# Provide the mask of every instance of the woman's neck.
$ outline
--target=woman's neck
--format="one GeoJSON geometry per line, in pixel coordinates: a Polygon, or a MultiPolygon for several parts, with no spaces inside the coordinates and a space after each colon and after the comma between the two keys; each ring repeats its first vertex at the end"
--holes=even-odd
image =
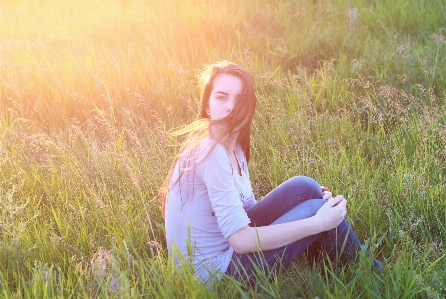
{"type": "Polygon", "coordinates": [[[231,135],[226,137],[221,144],[225,147],[227,151],[231,153],[232,152],[234,151],[237,141],[238,134],[233,134],[231,135]]]}
{"type": "Polygon", "coordinates": [[[222,128],[217,125],[218,126],[211,127],[209,133],[211,138],[215,140],[223,146],[229,152],[233,152],[233,149],[234,151],[236,145],[239,132],[233,132],[229,133],[226,131],[225,133],[225,128],[222,128]]]}
{"type": "Polygon", "coordinates": [[[235,151],[236,141],[236,139],[230,138],[228,137],[222,145],[225,147],[231,161],[232,169],[233,167],[233,172],[236,173],[241,176],[242,175],[241,170],[241,168],[237,159],[235,151]]]}

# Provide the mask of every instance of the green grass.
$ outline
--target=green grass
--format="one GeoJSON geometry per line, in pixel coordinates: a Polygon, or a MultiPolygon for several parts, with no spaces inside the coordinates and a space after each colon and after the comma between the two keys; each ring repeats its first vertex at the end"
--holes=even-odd
{"type": "Polygon", "coordinates": [[[446,259],[445,255],[446,201],[443,195],[446,185],[446,115],[444,108],[446,97],[446,55],[445,34],[446,6],[443,1],[260,1],[154,1],[98,2],[1,1],[0,7],[0,297],[11,298],[184,298],[443,298],[446,294],[446,259]],[[365,246],[387,266],[383,273],[370,272],[368,259],[334,273],[325,265],[308,266],[303,257],[286,272],[269,281],[260,272],[258,285],[247,287],[227,278],[209,288],[196,281],[190,269],[178,271],[166,255],[163,225],[157,194],[176,151],[177,140],[168,134],[171,129],[194,119],[198,96],[195,78],[203,65],[222,59],[238,62],[253,74],[258,94],[258,104],[253,126],[251,174],[255,194],[259,199],[281,182],[294,175],[309,175],[349,200],[348,219],[365,246]],[[348,18],[356,7],[357,19],[348,18]]]}

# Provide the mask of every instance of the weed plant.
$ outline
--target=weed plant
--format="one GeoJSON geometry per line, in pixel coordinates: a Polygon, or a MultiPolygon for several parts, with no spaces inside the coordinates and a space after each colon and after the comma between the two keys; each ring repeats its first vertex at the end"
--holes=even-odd
{"type": "Polygon", "coordinates": [[[372,1],[357,0],[307,1],[165,1],[53,1],[1,1],[0,7],[0,297],[9,298],[375,298],[444,298],[446,294],[446,265],[445,248],[446,226],[446,114],[444,108],[446,97],[446,30],[446,5],[443,0],[372,1]],[[275,277],[266,277],[260,272],[258,283],[250,288],[227,277],[209,287],[195,280],[191,269],[178,270],[166,254],[163,225],[157,192],[166,175],[180,141],[168,134],[170,130],[194,119],[198,96],[195,79],[202,65],[224,59],[239,63],[252,73],[257,87],[258,103],[253,126],[253,146],[250,170],[255,195],[260,199],[279,183],[295,175],[311,176],[349,200],[348,218],[366,248],[387,266],[382,273],[370,272],[370,257],[363,257],[359,263],[334,272],[328,264],[308,265],[304,256],[287,271],[275,277]]]}

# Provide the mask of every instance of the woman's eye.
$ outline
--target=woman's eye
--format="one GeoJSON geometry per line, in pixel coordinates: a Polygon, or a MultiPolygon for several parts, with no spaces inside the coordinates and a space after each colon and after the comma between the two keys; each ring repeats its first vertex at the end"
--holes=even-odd
{"type": "Polygon", "coordinates": [[[222,100],[223,101],[227,99],[225,96],[218,96],[217,98],[218,100],[222,100]]]}

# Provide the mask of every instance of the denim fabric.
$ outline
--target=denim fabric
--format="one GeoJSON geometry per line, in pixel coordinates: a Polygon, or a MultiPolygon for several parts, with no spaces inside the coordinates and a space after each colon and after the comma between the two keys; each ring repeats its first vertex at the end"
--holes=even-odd
{"type": "MultiPolygon", "coordinates": [[[[232,276],[238,280],[250,279],[254,283],[252,275],[256,272],[256,268],[267,274],[285,269],[306,250],[309,261],[316,261],[323,257],[327,257],[337,265],[342,265],[357,259],[360,242],[344,218],[337,228],[301,239],[286,246],[274,250],[264,251],[258,253],[238,254],[234,252],[226,274],[232,276]]],[[[263,226],[289,222],[313,216],[326,201],[322,197],[321,187],[313,178],[299,176],[286,181],[271,192],[247,212],[251,220],[251,226],[263,226]]],[[[378,261],[375,261],[374,267],[380,265],[378,261]]]]}

